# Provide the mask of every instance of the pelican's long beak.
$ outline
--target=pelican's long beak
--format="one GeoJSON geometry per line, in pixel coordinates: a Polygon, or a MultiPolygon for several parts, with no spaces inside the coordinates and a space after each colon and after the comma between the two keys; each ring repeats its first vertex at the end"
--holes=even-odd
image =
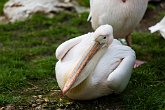
{"type": "Polygon", "coordinates": [[[96,43],[88,49],[87,52],[85,52],[81,59],[80,59],[74,68],[67,80],[62,90],[62,95],[65,95],[72,87],[76,81],[77,79],[80,75],[82,71],[87,64],[90,60],[102,46],[103,45],[98,42],[94,42],[96,43]]]}

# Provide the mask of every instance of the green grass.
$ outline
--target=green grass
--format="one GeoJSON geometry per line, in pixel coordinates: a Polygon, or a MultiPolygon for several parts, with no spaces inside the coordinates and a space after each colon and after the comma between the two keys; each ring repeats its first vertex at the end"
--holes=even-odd
{"type": "MultiPolygon", "coordinates": [[[[57,47],[63,42],[70,38],[75,37],[88,32],[92,30],[89,22],[85,21],[89,13],[84,13],[79,15],[75,13],[65,13],[67,12],[58,14],[52,19],[46,17],[42,14],[35,14],[32,18],[27,20],[23,22],[17,22],[13,24],[0,25],[0,106],[5,106],[9,104],[14,104],[17,106],[26,106],[30,107],[31,101],[31,96],[40,94],[46,97],[48,97],[52,100],[56,100],[57,102],[46,106],[55,109],[59,108],[74,109],[90,109],[88,110],[101,109],[103,110],[108,109],[119,109],[142,110],[161,110],[165,109],[165,56],[165,42],[159,33],[151,34],[147,32],[133,32],[133,48],[136,52],[138,58],[147,61],[147,63],[139,68],[133,70],[132,76],[127,88],[122,94],[118,95],[114,95],[114,94],[94,100],[90,101],[73,101],[68,99],[64,97],[59,102],[60,96],[50,94],[52,90],[60,89],[59,88],[55,79],[55,75],[54,66],[57,61],[54,54],[57,47]]],[[[162,17],[163,13],[160,14],[162,17]]],[[[81,3],[88,4],[83,2],[81,3]]]]}
{"type": "Polygon", "coordinates": [[[0,3],[0,15],[4,14],[3,13],[3,9],[4,5],[8,0],[1,0],[0,3]]]}
{"type": "Polygon", "coordinates": [[[31,19],[29,19],[24,22],[19,22],[12,24],[0,25],[0,79],[0,105],[5,105],[10,103],[14,103],[19,104],[23,102],[21,101],[26,99],[30,94],[31,96],[31,92],[25,94],[21,93],[28,88],[33,88],[34,85],[38,87],[38,88],[43,90],[37,94],[44,93],[44,94],[50,90],[54,89],[58,89],[57,82],[56,84],[55,77],[54,66],[56,61],[54,53],[58,45],[66,40],[79,35],[86,32],[90,29],[90,25],[87,23],[85,18],[89,15],[87,13],[80,15],[69,13],[62,13],[51,19],[47,18],[42,14],[38,14],[34,15],[31,19]]]}
{"type": "Polygon", "coordinates": [[[89,7],[90,3],[89,2],[91,1],[87,0],[77,0],[80,5],[84,6],[89,7]]]}

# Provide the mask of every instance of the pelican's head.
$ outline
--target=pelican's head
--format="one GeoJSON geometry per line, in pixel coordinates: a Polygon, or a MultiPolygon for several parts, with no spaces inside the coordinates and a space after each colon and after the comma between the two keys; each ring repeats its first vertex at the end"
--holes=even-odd
{"type": "Polygon", "coordinates": [[[113,30],[112,26],[108,25],[100,25],[102,26],[98,27],[94,33],[95,41],[100,43],[101,44],[106,45],[104,46],[109,46],[112,42],[114,37],[113,36],[113,30]]]}
{"type": "MultiPolygon", "coordinates": [[[[92,67],[87,68],[90,69],[87,71],[94,69],[96,65],[97,64],[96,58],[92,59],[97,52],[101,49],[105,47],[105,48],[109,48],[107,47],[112,43],[113,39],[113,30],[112,26],[108,25],[103,25],[96,29],[96,30],[93,35],[94,40],[94,44],[89,45],[89,49],[86,51],[84,53],[80,58],[78,62],[75,66],[73,70],[74,71],[70,71],[72,72],[67,74],[71,75],[68,77],[62,90],[62,93],[63,95],[67,93],[68,91],[76,86],[87,77],[89,72],[88,73],[82,73],[82,69],[83,70],[86,67],[88,63],[91,59],[95,61],[96,63],[96,64],[93,64],[92,67]],[[82,76],[81,73],[84,74],[82,76]],[[79,78],[79,82],[78,80],[79,78]]],[[[98,59],[99,58],[102,56],[103,52],[102,53],[97,55],[98,59]]]]}

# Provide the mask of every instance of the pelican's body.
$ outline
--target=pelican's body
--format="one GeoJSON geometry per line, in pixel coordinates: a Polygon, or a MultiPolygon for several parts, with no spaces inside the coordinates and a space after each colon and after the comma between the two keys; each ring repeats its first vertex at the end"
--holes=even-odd
{"type": "Polygon", "coordinates": [[[131,34],[134,28],[138,25],[142,18],[147,8],[148,2],[150,0],[90,0],[90,9],[89,20],[91,17],[91,20],[92,26],[94,30],[101,25],[107,24],[112,25],[112,26],[114,30],[114,37],[117,38],[124,38],[131,34]]]}
{"type": "Polygon", "coordinates": [[[153,26],[149,27],[149,29],[151,32],[152,33],[157,32],[155,31],[159,31],[163,38],[165,39],[165,16],[162,20],[153,26]]]}
{"type": "Polygon", "coordinates": [[[81,59],[86,55],[91,47],[93,46],[95,41],[94,40],[95,32],[93,33],[89,33],[65,42],[58,47],[56,51],[56,56],[59,60],[56,64],[56,78],[60,88],[63,90],[61,91],[68,91],[66,92],[65,92],[68,97],[72,99],[82,100],[86,100],[93,99],[113,93],[114,92],[118,93],[123,91],[127,85],[130,78],[132,69],[136,58],[135,57],[135,53],[131,48],[127,46],[123,46],[119,41],[111,39],[110,41],[110,45],[107,46],[105,45],[100,48],[88,62],[85,66],[76,80],[70,80],[74,77],[72,77],[75,73],[72,71],[78,71],[75,68],[79,67],[79,60],[81,63],[85,61],[81,59]],[[72,84],[69,83],[71,82],[72,84]]]}

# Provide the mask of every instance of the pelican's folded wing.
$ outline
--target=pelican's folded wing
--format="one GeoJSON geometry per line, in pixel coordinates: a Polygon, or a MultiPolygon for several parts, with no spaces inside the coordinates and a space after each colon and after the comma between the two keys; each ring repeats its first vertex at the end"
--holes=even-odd
{"type": "Polygon", "coordinates": [[[76,45],[81,42],[81,37],[77,37],[72,39],[71,39],[61,44],[56,50],[56,58],[59,60],[63,58],[70,49],[76,45]]]}
{"type": "Polygon", "coordinates": [[[133,66],[135,62],[136,58],[135,54],[131,54],[131,55],[126,56],[121,62],[117,68],[109,75],[107,80],[110,88],[112,89],[117,93],[122,92],[124,90],[128,83],[131,76],[131,71],[132,73],[133,66]]]}
{"type": "Polygon", "coordinates": [[[56,50],[56,57],[58,60],[63,59],[63,58],[71,48],[72,48],[76,45],[80,43],[84,37],[89,37],[93,34],[92,33],[89,33],[82,35],[78,37],[71,39],[67,41],[66,41],[59,46],[56,50]]]}

